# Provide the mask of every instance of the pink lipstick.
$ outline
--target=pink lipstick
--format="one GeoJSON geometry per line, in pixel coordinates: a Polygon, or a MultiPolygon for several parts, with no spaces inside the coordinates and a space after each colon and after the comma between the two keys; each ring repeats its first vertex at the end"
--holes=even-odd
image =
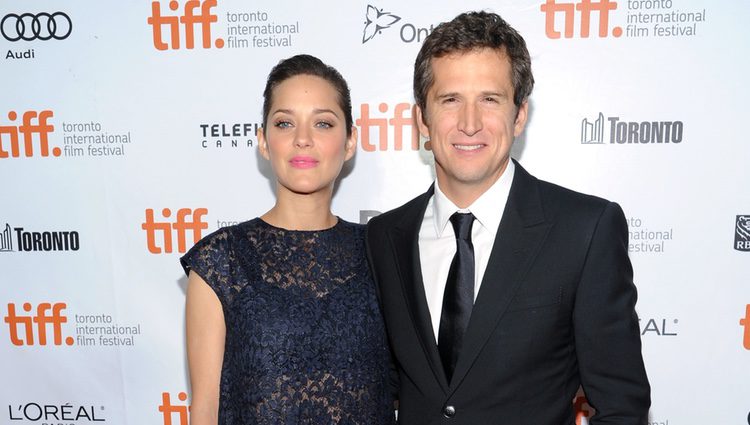
{"type": "Polygon", "coordinates": [[[298,168],[303,169],[312,168],[318,165],[318,161],[312,157],[306,156],[294,156],[289,162],[293,168],[298,168]]]}

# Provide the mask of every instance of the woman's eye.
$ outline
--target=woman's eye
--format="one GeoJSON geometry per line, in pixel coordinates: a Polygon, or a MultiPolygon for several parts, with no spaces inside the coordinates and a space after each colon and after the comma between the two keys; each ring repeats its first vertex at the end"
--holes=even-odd
{"type": "Polygon", "coordinates": [[[293,125],[288,121],[277,121],[274,125],[275,127],[283,129],[291,127],[293,125]]]}
{"type": "Polygon", "coordinates": [[[317,127],[326,129],[328,128],[332,128],[333,126],[333,124],[329,122],[325,121],[321,121],[316,124],[317,127]]]}

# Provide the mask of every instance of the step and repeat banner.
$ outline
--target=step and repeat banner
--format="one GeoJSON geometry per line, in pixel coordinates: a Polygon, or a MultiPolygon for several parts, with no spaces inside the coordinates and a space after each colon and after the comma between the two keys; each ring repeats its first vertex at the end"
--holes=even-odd
{"type": "MultiPolygon", "coordinates": [[[[346,1],[295,2],[222,0],[98,1],[8,1],[0,2],[0,179],[0,424],[108,425],[188,425],[190,399],[185,352],[184,313],[186,279],[177,259],[199,239],[216,229],[261,215],[275,203],[270,168],[257,151],[256,131],[261,125],[262,92],[269,69],[281,59],[305,51],[337,67],[351,84],[355,119],[360,134],[358,152],[344,170],[334,198],[334,212],[348,221],[363,222],[423,192],[433,179],[431,152],[416,132],[411,87],[413,62],[422,41],[436,25],[466,10],[484,9],[499,13],[527,39],[537,84],[530,100],[530,123],[512,153],[536,177],[619,202],[628,216],[644,357],[654,393],[649,423],[661,425],[750,424],[750,145],[747,135],[750,63],[749,1],[665,0],[346,1]]],[[[593,411],[582,395],[575,400],[578,424],[586,424],[593,411]]]]}

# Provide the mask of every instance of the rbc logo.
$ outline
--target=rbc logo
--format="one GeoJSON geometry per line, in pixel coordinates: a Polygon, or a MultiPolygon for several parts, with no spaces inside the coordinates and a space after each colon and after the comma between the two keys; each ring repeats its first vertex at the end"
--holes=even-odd
{"type": "Polygon", "coordinates": [[[736,215],[735,236],[735,244],[734,248],[739,251],[745,251],[750,252],[750,215],[736,215]]]}
{"type": "MultiPolygon", "coordinates": [[[[36,329],[36,338],[38,345],[43,346],[48,345],[48,325],[52,326],[52,334],[53,344],[57,346],[62,345],[63,339],[62,328],[62,324],[67,322],[67,317],[62,314],[66,307],[66,303],[39,303],[36,309],[36,315],[23,315],[17,314],[15,303],[7,303],[7,314],[4,318],[4,322],[8,324],[11,343],[17,346],[31,346],[35,345],[35,327],[36,329]]],[[[29,313],[34,309],[31,303],[25,302],[22,307],[23,312],[29,313]]],[[[69,336],[65,338],[65,344],[69,346],[74,344],[74,339],[69,336]]]]}
{"type": "MultiPolygon", "coordinates": [[[[48,157],[50,153],[49,144],[49,134],[54,131],[54,126],[46,121],[53,116],[52,110],[44,110],[40,112],[34,111],[27,111],[23,113],[21,126],[9,125],[0,125],[0,159],[11,157],[18,158],[21,154],[21,145],[19,139],[19,132],[23,137],[23,156],[27,157],[31,157],[35,155],[34,144],[34,134],[38,135],[39,145],[39,154],[43,157],[48,157]],[[9,145],[3,142],[9,142],[9,145]]],[[[8,119],[13,123],[18,117],[17,111],[10,111],[7,115],[8,119]]],[[[52,150],[52,156],[59,157],[62,153],[61,148],[55,147],[52,150]]]]}
{"type": "MultiPolygon", "coordinates": [[[[158,407],[159,412],[162,412],[163,418],[163,425],[188,425],[188,413],[190,408],[187,404],[177,405],[172,405],[170,394],[167,392],[162,392],[162,404],[158,407]],[[177,414],[177,422],[173,422],[173,414],[177,414]]],[[[184,403],[187,399],[187,394],[181,391],[178,395],[178,399],[184,403]]]]}
{"type": "MultiPolygon", "coordinates": [[[[211,8],[217,6],[217,0],[190,0],[185,2],[182,16],[162,16],[161,11],[161,4],[157,1],[152,1],[152,15],[147,19],[147,23],[152,26],[154,47],[158,50],[166,50],[170,48],[174,50],[180,49],[180,24],[183,24],[185,43],[185,48],[193,50],[195,42],[195,25],[199,23],[203,49],[211,49],[211,26],[218,20],[217,15],[211,13],[211,8]],[[163,27],[166,27],[167,38],[168,42],[163,41],[163,27]],[[200,13],[195,14],[198,8],[200,13]]],[[[179,8],[179,2],[175,0],[170,0],[169,9],[176,12],[179,8]]],[[[224,48],[224,39],[217,38],[214,42],[215,48],[224,48]]]]}
{"type": "MultiPolygon", "coordinates": [[[[606,0],[582,0],[578,2],[562,3],[555,0],[546,0],[546,2],[540,6],[540,10],[545,13],[545,28],[547,37],[551,39],[558,39],[562,36],[556,25],[556,16],[562,15],[564,24],[563,29],[563,34],[565,38],[572,38],[574,34],[576,11],[580,20],[580,38],[589,38],[592,12],[598,12],[599,28],[598,35],[601,39],[609,36],[609,21],[610,11],[617,10],[617,2],[606,0]]],[[[623,33],[622,27],[614,27],[612,30],[612,35],[619,38],[623,33]]]]}
{"type": "MultiPolygon", "coordinates": [[[[146,217],[145,222],[141,224],[142,229],[146,231],[147,239],[147,244],[149,252],[153,254],[169,253],[173,253],[173,242],[172,229],[177,233],[177,251],[184,254],[187,250],[187,232],[191,231],[193,235],[193,243],[197,243],[201,238],[201,230],[208,229],[208,224],[200,219],[208,213],[207,208],[198,208],[194,210],[187,208],[182,208],[177,211],[175,223],[169,221],[159,222],[155,221],[153,209],[146,209],[145,212],[146,217]],[[161,233],[163,242],[162,246],[157,245],[157,231],[161,233]]],[[[168,208],[164,208],[161,215],[165,218],[170,218],[173,212],[168,208]]]]}

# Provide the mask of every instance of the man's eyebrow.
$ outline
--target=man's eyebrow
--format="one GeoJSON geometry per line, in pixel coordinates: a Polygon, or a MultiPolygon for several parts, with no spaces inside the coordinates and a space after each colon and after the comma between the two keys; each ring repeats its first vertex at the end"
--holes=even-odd
{"type": "Polygon", "coordinates": [[[441,99],[451,97],[460,97],[460,96],[458,92],[446,92],[448,93],[437,94],[436,97],[437,99],[441,99]]]}
{"type": "MultiPolygon", "coordinates": [[[[505,98],[509,97],[506,91],[483,91],[479,93],[482,96],[494,96],[498,97],[505,98]]],[[[457,92],[448,92],[446,93],[436,94],[436,99],[441,99],[455,97],[463,97],[457,92]]]]}
{"type": "Polygon", "coordinates": [[[507,98],[508,96],[507,92],[503,90],[501,91],[482,91],[481,94],[483,96],[495,96],[503,98],[507,98]]]}

